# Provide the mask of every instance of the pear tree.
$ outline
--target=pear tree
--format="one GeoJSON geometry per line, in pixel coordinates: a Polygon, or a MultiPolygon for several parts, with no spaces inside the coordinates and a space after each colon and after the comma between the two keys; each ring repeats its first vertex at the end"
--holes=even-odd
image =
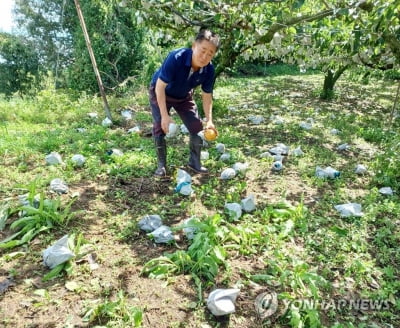
{"type": "Polygon", "coordinates": [[[394,70],[399,69],[399,61],[398,57],[400,37],[399,29],[400,29],[398,10],[400,2],[390,3],[379,1],[360,3],[354,10],[343,9],[333,21],[327,17],[321,20],[312,22],[298,27],[291,37],[286,37],[286,46],[290,49],[285,56],[285,60],[291,63],[297,63],[303,71],[309,68],[319,68],[324,72],[325,76],[321,97],[325,99],[330,98],[333,94],[333,89],[336,82],[347,68],[360,66],[367,69],[394,70]]]}
{"type": "Polygon", "coordinates": [[[387,3],[383,0],[361,1],[316,1],[298,0],[242,1],[238,0],[228,1],[208,1],[124,0],[119,4],[135,8],[134,17],[138,23],[145,23],[153,28],[158,28],[157,37],[164,40],[190,39],[196,30],[202,27],[211,28],[222,36],[222,44],[217,59],[217,75],[234,65],[239,58],[251,59],[260,58],[267,60],[275,57],[298,65],[303,71],[310,67],[321,69],[326,74],[322,96],[326,98],[332,93],[335,83],[345,70],[351,66],[369,64],[377,66],[379,60],[386,58],[391,61],[399,43],[397,24],[399,0],[387,3]],[[373,32],[378,28],[379,33],[373,32]]]}
{"type": "Polygon", "coordinates": [[[232,66],[241,55],[251,57],[262,56],[267,59],[272,49],[279,43],[277,34],[281,33],[284,35],[297,33],[292,27],[299,26],[306,23],[320,20],[326,17],[333,19],[343,7],[348,8],[357,7],[357,4],[347,1],[331,1],[328,7],[324,1],[293,0],[289,1],[244,1],[239,0],[227,1],[186,1],[144,0],[140,1],[130,0],[125,0],[124,4],[132,7],[137,21],[159,29],[159,38],[170,39],[179,39],[192,37],[195,30],[204,27],[210,28],[222,36],[222,44],[218,59],[217,74],[232,66]]]}

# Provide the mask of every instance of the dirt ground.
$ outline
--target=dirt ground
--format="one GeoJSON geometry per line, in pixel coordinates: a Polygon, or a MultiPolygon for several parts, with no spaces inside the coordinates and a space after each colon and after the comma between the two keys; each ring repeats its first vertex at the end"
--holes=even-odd
{"type": "MultiPolygon", "coordinates": [[[[195,310],[198,299],[195,286],[189,275],[177,276],[169,281],[150,279],[140,274],[144,263],[150,259],[161,255],[167,251],[174,251],[175,247],[158,245],[149,240],[143,233],[137,232],[123,239],[118,239],[104,218],[108,216],[122,204],[116,205],[109,197],[110,188],[122,189],[130,195],[129,199],[136,204],[142,200],[156,199],[159,194],[173,193],[170,181],[161,182],[152,178],[147,178],[127,182],[109,181],[109,184],[89,183],[71,187],[71,193],[79,192],[80,198],[74,205],[74,210],[83,210],[85,219],[77,227],[91,244],[88,255],[77,261],[75,269],[80,274],[75,274],[69,279],[58,279],[48,282],[42,282],[42,278],[48,271],[42,263],[41,253],[43,240],[39,237],[31,244],[18,250],[18,254],[11,254],[9,259],[0,270],[0,284],[2,292],[0,296],[0,327],[85,327],[94,326],[83,322],[84,312],[99,299],[106,297],[114,298],[117,291],[122,289],[133,305],[144,309],[143,327],[213,327],[217,320],[204,308],[195,310]],[[76,284],[74,290],[69,290],[67,284],[72,281],[76,284]],[[98,264],[98,269],[91,269],[90,262],[98,264]],[[49,292],[44,295],[37,290],[45,290],[49,292]],[[11,278],[9,271],[15,273],[11,278]]],[[[260,323],[254,308],[254,298],[263,290],[257,285],[246,287],[237,299],[237,311],[232,317],[220,319],[220,327],[226,326],[242,328],[259,327],[260,323]]],[[[235,257],[233,253],[229,261],[232,268],[231,279],[241,281],[241,269],[253,270],[262,268],[262,263],[256,258],[235,257]]],[[[126,210],[130,209],[133,204],[125,203],[126,210]]],[[[178,218],[167,224],[179,224],[178,218]]],[[[271,194],[259,193],[271,199],[271,194]]],[[[68,231],[58,231],[59,237],[68,231]]],[[[177,245],[185,246],[183,241],[177,245]]]]}
{"type": "MultiPolygon", "coordinates": [[[[198,300],[196,289],[190,276],[177,276],[167,281],[146,278],[140,274],[144,263],[169,251],[174,252],[176,246],[164,246],[154,243],[143,233],[136,231],[129,235],[118,238],[118,233],[110,225],[111,218],[121,214],[121,208],[130,212],[144,202],[157,201],[158,195],[173,194],[174,183],[169,180],[160,181],[151,177],[122,181],[114,180],[82,183],[75,186],[70,186],[70,193],[78,192],[80,196],[74,206],[74,211],[83,211],[81,215],[82,221],[75,219],[75,230],[80,230],[91,246],[88,255],[77,261],[75,269],[78,273],[69,278],[56,279],[45,283],[40,279],[49,271],[43,266],[41,253],[46,236],[37,238],[28,246],[24,246],[15,257],[11,257],[0,269],[0,284],[4,284],[0,296],[0,327],[89,327],[94,326],[83,321],[85,311],[98,300],[108,297],[113,300],[117,291],[122,289],[133,305],[144,309],[143,327],[205,327],[215,327],[218,322],[220,327],[254,328],[262,326],[256,312],[254,302],[257,295],[267,290],[256,284],[244,286],[236,302],[236,313],[228,318],[217,319],[204,307],[195,307],[198,300]],[[122,203],[112,197],[116,190],[123,191],[128,195],[122,203]],[[66,287],[70,281],[76,284],[75,290],[70,290],[66,287]],[[90,269],[94,258],[98,269],[90,269]],[[46,295],[38,294],[37,290],[47,290],[46,295]],[[9,272],[14,270],[14,274],[11,279],[9,272]],[[4,289],[5,283],[10,285],[4,289]]],[[[260,166],[247,175],[247,192],[254,194],[259,203],[273,203],[281,198],[280,191],[272,189],[273,183],[281,180],[281,176],[268,171],[267,176],[261,174],[265,168],[260,166]]],[[[261,257],[248,257],[229,254],[230,280],[239,282],[245,280],[242,271],[255,272],[261,271],[264,265],[261,257]]],[[[294,172],[289,179],[291,186],[287,199],[299,200],[301,194],[304,198],[304,204],[312,206],[318,196],[314,189],[306,187],[294,172]]],[[[131,216],[127,215],[114,225],[116,230],[127,225],[126,220],[132,220],[131,216]]],[[[165,223],[172,225],[181,224],[186,217],[177,217],[165,223]]],[[[216,287],[226,288],[223,282],[224,277],[218,277],[216,287]]],[[[177,242],[178,248],[186,246],[183,238],[177,242]]],[[[57,235],[62,236],[69,231],[59,231],[57,235]]],[[[201,181],[194,179],[194,185],[200,185],[201,181]]],[[[199,214],[207,209],[199,207],[199,214]]]]}

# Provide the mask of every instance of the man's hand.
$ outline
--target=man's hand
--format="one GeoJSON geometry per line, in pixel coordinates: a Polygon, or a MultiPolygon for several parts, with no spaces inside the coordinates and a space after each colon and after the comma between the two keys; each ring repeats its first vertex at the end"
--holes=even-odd
{"type": "Polygon", "coordinates": [[[206,123],[205,129],[212,129],[216,131],[216,129],[212,121],[208,120],[206,123]]]}
{"type": "Polygon", "coordinates": [[[173,123],[173,121],[169,115],[165,115],[167,116],[162,116],[161,123],[161,127],[164,133],[167,134],[169,131],[169,124],[172,123],[173,123]]]}

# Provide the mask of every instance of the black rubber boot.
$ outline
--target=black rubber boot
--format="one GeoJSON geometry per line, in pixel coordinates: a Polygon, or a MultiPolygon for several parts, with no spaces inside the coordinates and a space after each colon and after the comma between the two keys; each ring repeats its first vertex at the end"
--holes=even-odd
{"type": "Polygon", "coordinates": [[[165,177],[166,175],[166,154],[167,156],[166,147],[166,143],[165,138],[164,136],[160,136],[154,138],[156,149],[158,164],[157,168],[154,174],[155,176],[160,177],[165,177]]]}
{"type": "Polygon", "coordinates": [[[200,158],[201,154],[201,150],[203,143],[203,141],[201,137],[196,134],[196,135],[191,134],[190,137],[190,143],[189,147],[190,151],[190,156],[188,165],[191,169],[197,173],[204,174],[208,174],[208,170],[204,167],[201,164],[200,158]]]}

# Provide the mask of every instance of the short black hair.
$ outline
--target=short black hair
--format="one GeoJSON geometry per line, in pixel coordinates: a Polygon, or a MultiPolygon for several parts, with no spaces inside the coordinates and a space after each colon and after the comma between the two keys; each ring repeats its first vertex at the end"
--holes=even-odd
{"type": "Polygon", "coordinates": [[[195,42],[200,42],[204,40],[206,40],[212,43],[212,44],[216,46],[217,50],[219,49],[220,45],[220,38],[218,35],[207,29],[201,29],[197,35],[195,39],[195,42]]]}

